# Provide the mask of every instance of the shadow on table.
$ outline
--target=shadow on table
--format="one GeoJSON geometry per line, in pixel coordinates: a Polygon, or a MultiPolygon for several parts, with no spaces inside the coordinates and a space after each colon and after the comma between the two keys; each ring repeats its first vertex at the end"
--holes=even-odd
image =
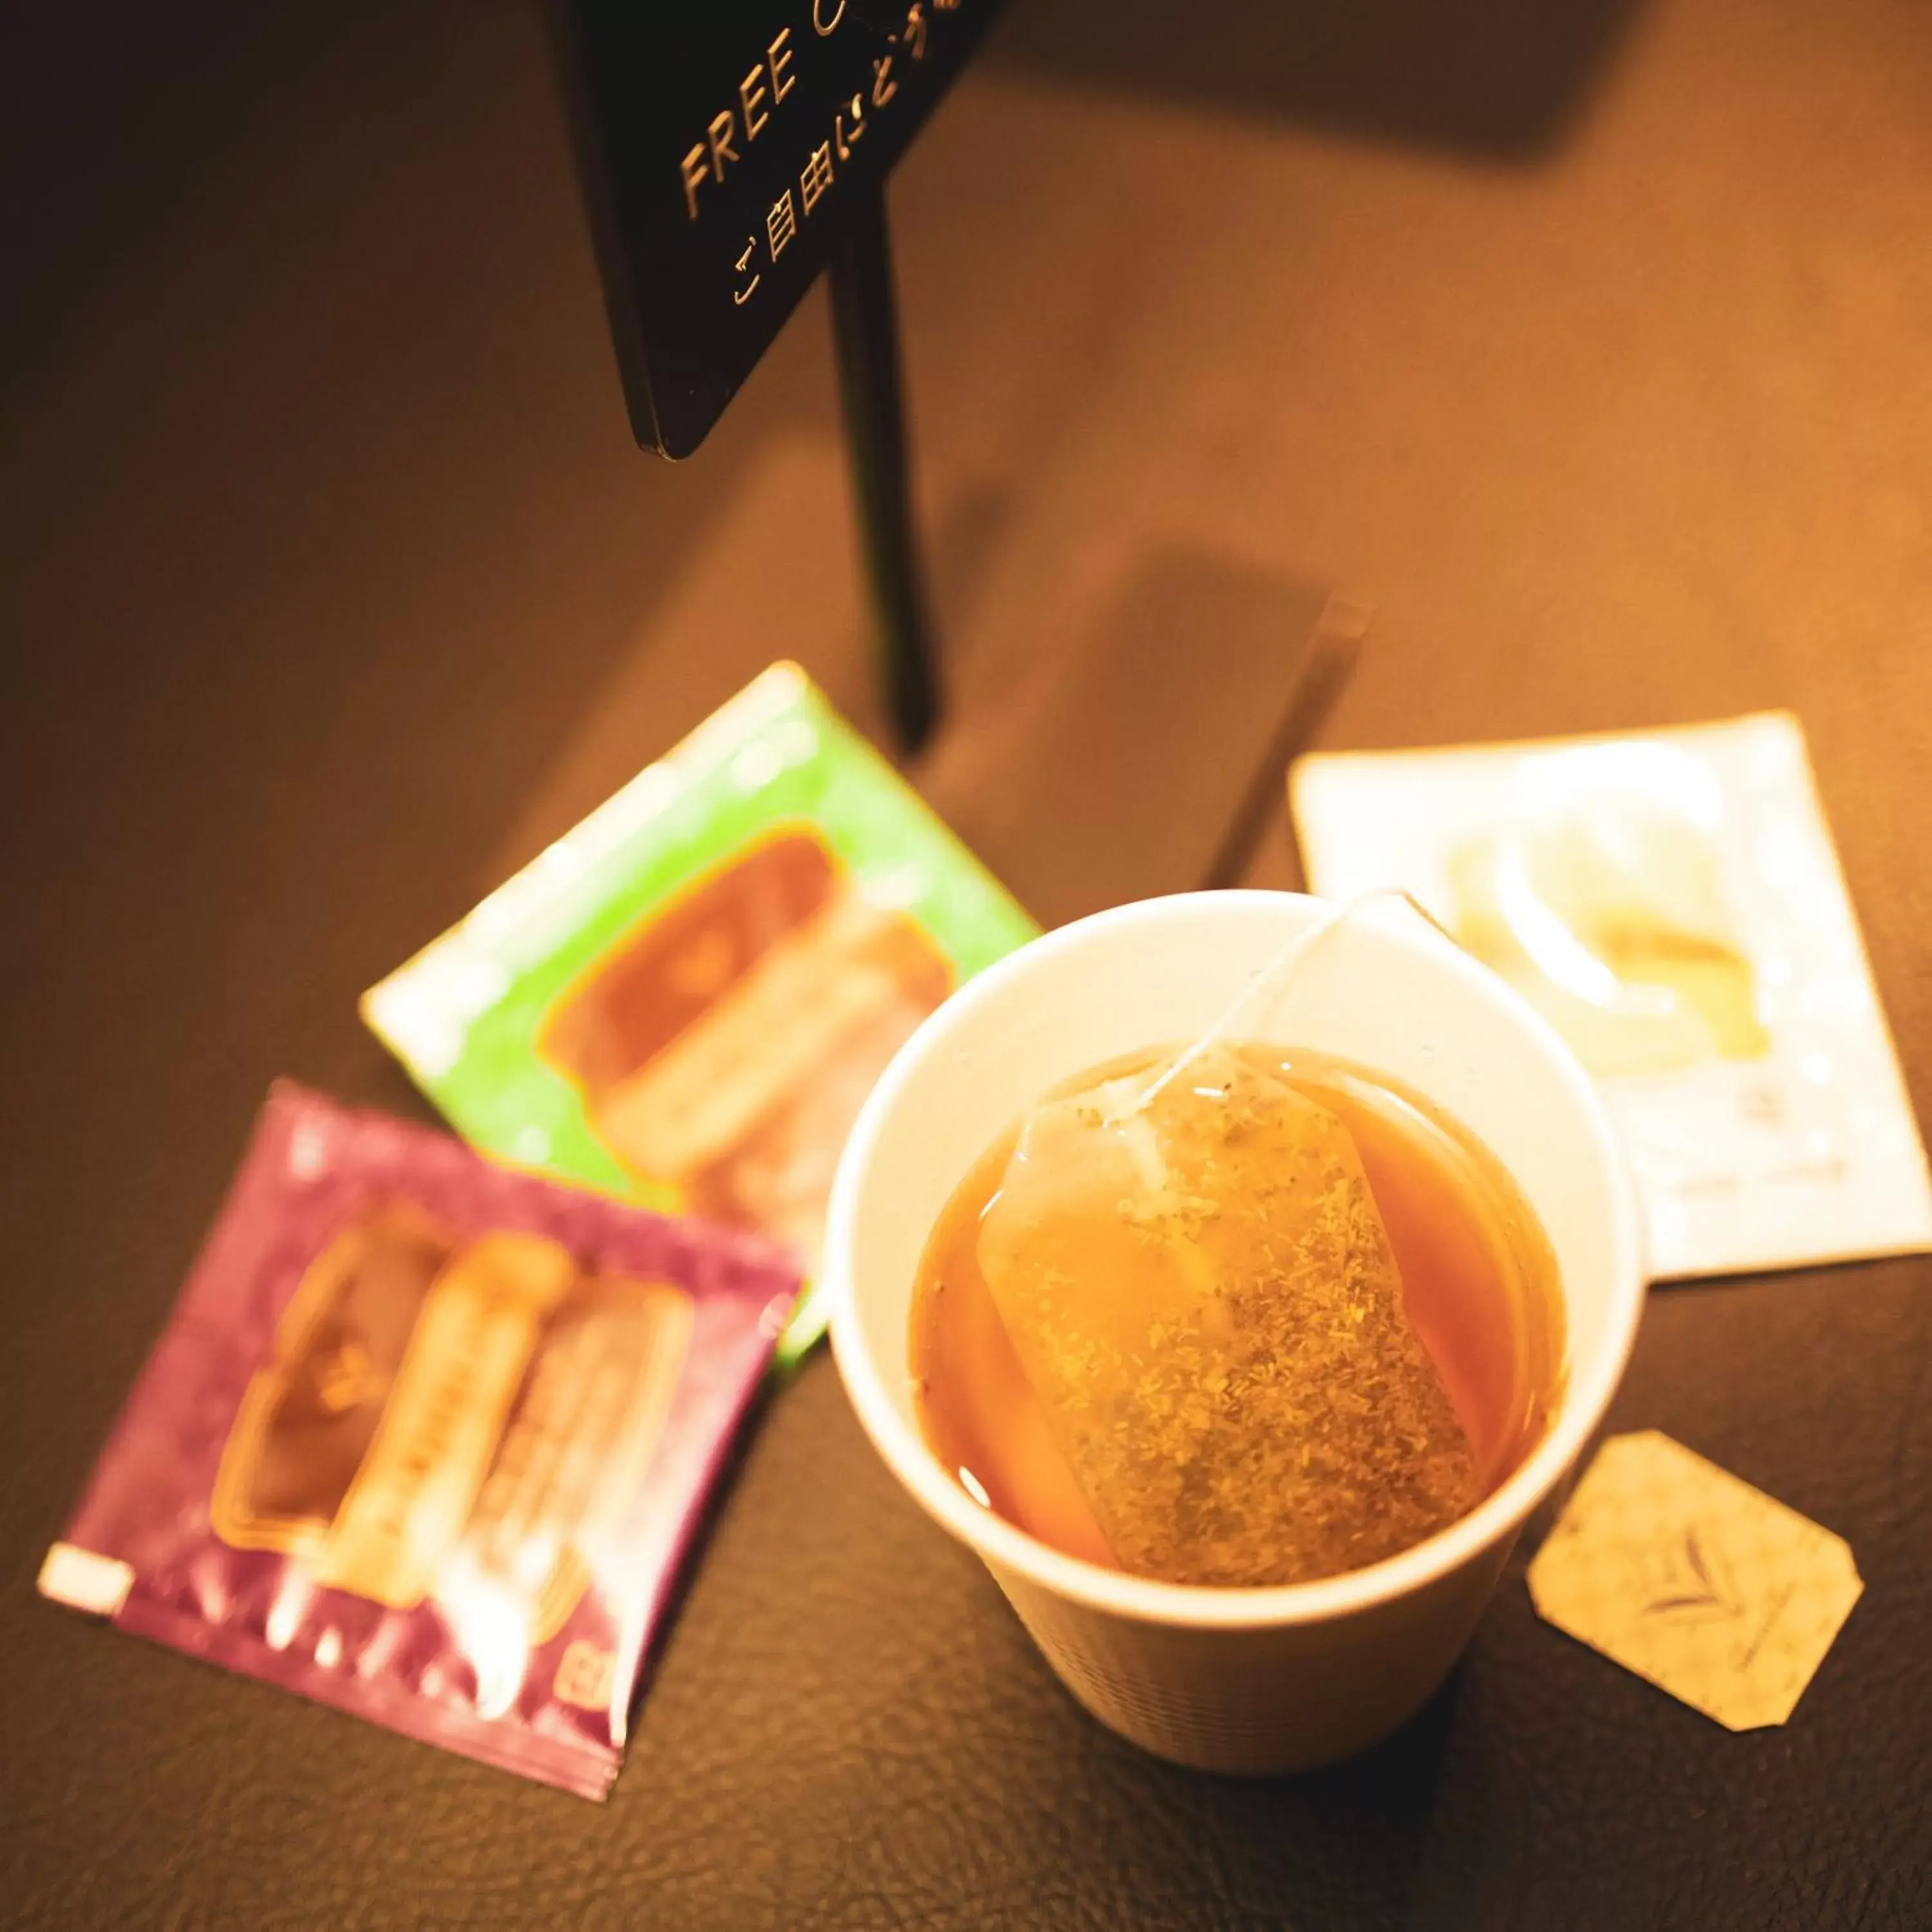
{"type": "MultiPolygon", "coordinates": [[[[1204,1776],[1160,1764],[1109,1739],[1120,1754],[1112,1780],[1142,1786],[1137,1796],[1116,1798],[1116,1806],[1162,1818],[1163,1840],[1180,1855],[1164,1856],[1147,1876],[1153,1891],[1197,1888],[1214,1902],[1199,1922],[1336,1928],[1409,1924],[1419,1893],[1442,1889],[1429,1874],[1439,1792],[1451,1749],[1462,1676],[1459,1670],[1409,1723],[1387,1741],[1343,1764],[1318,1772],[1270,1779],[1204,1776]]],[[[1124,1843],[1107,1852],[1130,1864],[1138,1854],[1124,1843]]]]}
{"type": "Polygon", "coordinates": [[[964,688],[917,781],[926,796],[1036,917],[1049,927],[1135,898],[1233,882],[1268,817],[1280,814],[1286,761],[1310,721],[1300,703],[1330,596],[1326,586],[1296,580],[1192,542],[1168,538],[1151,543],[1131,538],[1097,560],[1088,588],[1051,619],[1052,652],[1036,651],[1016,682],[964,688]]]}
{"type": "Polygon", "coordinates": [[[0,10],[0,178],[34,184],[0,206],[0,236],[9,275],[8,301],[0,304],[0,377],[44,344],[66,310],[95,285],[232,134],[256,102],[310,60],[344,29],[345,13],[373,11],[370,0],[281,0],[266,7],[243,0],[172,0],[164,8],[128,0],[75,0],[68,5],[26,2],[0,10]]]}
{"type": "Polygon", "coordinates": [[[1555,148],[1580,118],[1622,45],[1641,0],[1361,0],[1338,6],[1319,0],[1197,0],[1184,9],[1162,0],[1028,0],[1012,8],[993,45],[995,61],[1068,82],[1149,93],[1210,110],[1322,125],[1370,136],[1526,160],[1555,148]]]}

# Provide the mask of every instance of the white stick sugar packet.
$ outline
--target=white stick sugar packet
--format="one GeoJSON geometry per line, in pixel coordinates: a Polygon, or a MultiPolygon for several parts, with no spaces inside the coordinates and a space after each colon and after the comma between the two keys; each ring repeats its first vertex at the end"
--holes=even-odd
{"type": "Polygon", "coordinates": [[[1290,778],[1291,805],[1312,890],[1340,901],[1379,886],[1403,887],[1550,1018],[1596,1076],[1619,1130],[1648,1213],[1652,1273],[1658,1280],[1804,1264],[1932,1247],[1932,1192],[1924,1151],[1795,718],[1773,713],[1634,735],[1303,758],[1290,778]]]}

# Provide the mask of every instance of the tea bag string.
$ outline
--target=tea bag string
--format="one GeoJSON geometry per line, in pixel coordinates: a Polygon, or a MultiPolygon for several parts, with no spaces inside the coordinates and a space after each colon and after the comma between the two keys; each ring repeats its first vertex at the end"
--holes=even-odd
{"type": "Polygon", "coordinates": [[[1367,890],[1340,905],[1328,905],[1316,921],[1291,936],[1268,960],[1252,980],[1215,1021],[1136,1098],[1128,1116],[1143,1112],[1184,1070],[1238,1028],[1259,1021],[1309,956],[1341,926],[1367,905],[1390,898],[1400,898],[1444,937],[1452,937],[1414,896],[1403,888],[1388,886],[1367,890]]]}

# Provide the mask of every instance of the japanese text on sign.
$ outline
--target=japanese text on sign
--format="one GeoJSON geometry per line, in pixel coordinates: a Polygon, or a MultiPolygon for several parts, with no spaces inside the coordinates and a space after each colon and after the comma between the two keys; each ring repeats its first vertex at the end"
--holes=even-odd
{"type": "Polygon", "coordinates": [[[997,18],[1003,0],[741,0],[677,8],[644,8],[636,0],[549,0],[565,88],[626,398],[639,442],[675,457],[694,449],[843,241],[880,218],[890,175],[997,18]]]}
{"type": "Polygon", "coordinates": [[[937,17],[958,11],[962,0],[912,0],[881,51],[869,56],[859,85],[833,109],[830,127],[806,128],[801,136],[788,127],[772,135],[785,100],[795,92],[805,31],[816,41],[830,41],[848,16],[848,0],[814,0],[797,34],[788,26],[770,40],[726,100],[682,155],[679,172],[688,220],[701,222],[734,166],[742,164],[760,138],[802,140],[802,158],[794,183],[789,180],[765,213],[762,236],[754,231],[730,248],[734,304],[741,307],[752,297],[761,280],[763,267],[775,263],[836,185],[842,164],[850,160],[873,116],[888,111],[900,90],[902,73],[927,58],[937,17]]]}

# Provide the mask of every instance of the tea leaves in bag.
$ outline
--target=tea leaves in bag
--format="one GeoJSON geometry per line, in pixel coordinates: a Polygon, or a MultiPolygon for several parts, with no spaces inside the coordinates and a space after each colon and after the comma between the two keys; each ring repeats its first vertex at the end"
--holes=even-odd
{"type": "Polygon", "coordinates": [[[978,1238],[980,1265],[1034,1389],[1120,1564],[1131,1571],[1188,1584],[1259,1585],[1309,1580],[1382,1560],[1441,1528],[1474,1504],[1480,1488],[1470,1447],[1435,1366],[1408,1321],[1398,1267],[1352,1135],[1336,1115],[1298,1089],[1267,1049],[1208,1042],[1130,1073],[1050,1098],[1028,1114],[978,1238]]]}

